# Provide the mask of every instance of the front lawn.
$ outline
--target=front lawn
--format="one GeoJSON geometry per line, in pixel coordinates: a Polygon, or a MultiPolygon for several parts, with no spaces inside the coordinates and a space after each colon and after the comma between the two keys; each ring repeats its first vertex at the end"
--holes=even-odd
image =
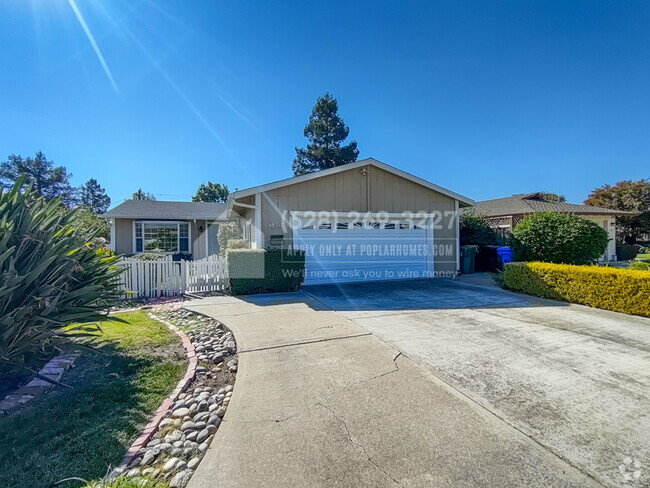
{"type": "MultiPolygon", "coordinates": [[[[130,444],[168,394],[172,391],[186,370],[185,353],[179,338],[162,324],[149,318],[143,310],[119,315],[128,323],[106,322],[101,323],[103,334],[98,333],[90,340],[99,348],[98,352],[83,352],[73,368],[63,376],[61,381],[73,387],[69,390],[58,386],[42,397],[35,399],[26,411],[10,417],[0,418],[0,485],[4,488],[16,487],[45,488],[64,478],[78,477],[90,480],[104,477],[108,467],[118,465],[130,444]]],[[[67,483],[62,486],[79,486],[79,483],[67,483]]]]}

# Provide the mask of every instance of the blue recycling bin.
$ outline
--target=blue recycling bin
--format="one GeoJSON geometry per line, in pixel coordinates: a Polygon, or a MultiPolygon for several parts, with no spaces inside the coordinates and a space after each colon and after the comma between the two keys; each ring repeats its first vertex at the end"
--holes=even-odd
{"type": "Polygon", "coordinates": [[[511,247],[507,246],[501,246],[496,249],[497,253],[501,260],[503,264],[509,263],[513,261],[513,250],[511,247]]]}

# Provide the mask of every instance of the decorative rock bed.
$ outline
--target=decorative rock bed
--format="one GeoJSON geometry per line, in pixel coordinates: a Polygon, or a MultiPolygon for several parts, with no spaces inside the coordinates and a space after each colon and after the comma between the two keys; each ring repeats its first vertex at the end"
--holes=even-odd
{"type": "Polygon", "coordinates": [[[223,325],[213,319],[182,310],[176,310],[163,307],[152,309],[152,317],[184,331],[194,347],[198,361],[195,376],[171,404],[147,444],[139,449],[126,465],[116,469],[116,475],[124,471],[128,477],[144,477],[168,480],[170,488],[182,488],[187,484],[219,427],[231,397],[237,369],[236,344],[231,332],[224,329],[223,325]]]}

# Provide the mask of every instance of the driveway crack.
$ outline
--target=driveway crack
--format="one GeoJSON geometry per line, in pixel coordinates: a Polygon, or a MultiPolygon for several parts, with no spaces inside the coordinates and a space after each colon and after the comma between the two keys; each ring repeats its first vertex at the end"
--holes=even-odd
{"type": "Polygon", "coordinates": [[[399,372],[400,369],[397,360],[403,353],[399,352],[393,357],[394,369],[368,378],[362,379],[356,382],[345,387],[344,390],[348,390],[361,384],[367,382],[392,374],[399,372]]]}
{"type": "MultiPolygon", "coordinates": [[[[329,411],[336,420],[342,425],[349,442],[360,449],[366,457],[368,461],[387,477],[392,480],[395,484],[400,485],[400,482],[394,478],[376,462],[371,458],[364,446],[357,442],[352,436],[345,421],[340,418],[332,409],[322,403],[318,402],[315,406],[320,406],[324,408],[329,411]]],[[[393,359],[397,359],[397,355],[396,357],[393,359]]]]}
{"type": "Polygon", "coordinates": [[[326,326],[322,326],[317,328],[311,331],[313,332],[310,333],[314,333],[319,330],[325,329],[329,329],[333,328],[333,325],[330,325],[326,326]]]}

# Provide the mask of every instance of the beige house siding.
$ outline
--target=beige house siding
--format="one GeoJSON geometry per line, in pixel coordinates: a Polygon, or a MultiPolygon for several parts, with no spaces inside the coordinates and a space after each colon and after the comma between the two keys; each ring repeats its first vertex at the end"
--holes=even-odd
{"type": "Polygon", "coordinates": [[[613,258],[616,254],[616,220],[615,216],[605,215],[584,215],[579,215],[579,216],[596,223],[608,232],[609,241],[606,253],[605,261],[613,260],[613,258]]]}
{"type": "Polygon", "coordinates": [[[189,221],[190,227],[191,251],[194,259],[201,259],[206,257],[206,237],[205,233],[207,228],[205,220],[197,220],[195,221],[189,221]],[[202,227],[203,231],[199,232],[199,227],[202,227]]]}
{"type": "MultiPolygon", "coordinates": [[[[115,247],[114,249],[116,253],[129,255],[134,253],[133,232],[133,223],[141,219],[114,219],[115,223],[114,228],[114,235],[110,236],[114,241],[115,247]]],[[[201,259],[206,257],[206,238],[207,222],[204,220],[189,221],[190,226],[191,250],[194,259],[201,259]],[[199,232],[199,227],[203,227],[203,232],[199,232]]]]}
{"type": "Polygon", "coordinates": [[[110,235],[114,243],[114,251],[119,254],[133,254],[133,219],[114,219],[114,235],[110,235]]]}
{"type": "MultiPolygon", "coordinates": [[[[387,212],[392,213],[413,212],[440,212],[441,218],[434,230],[434,267],[437,272],[456,271],[457,265],[456,254],[457,250],[455,218],[455,199],[374,166],[370,165],[364,168],[369,172],[365,176],[359,167],[345,171],[268,191],[261,194],[261,223],[263,247],[269,247],[272,234],[284,234],[285,245],[292,245],[291,211],[324,211],[347,212],[387,212]]],[[[249,209],[234,207],[244,218],[251,218],[249,209]]]]}

